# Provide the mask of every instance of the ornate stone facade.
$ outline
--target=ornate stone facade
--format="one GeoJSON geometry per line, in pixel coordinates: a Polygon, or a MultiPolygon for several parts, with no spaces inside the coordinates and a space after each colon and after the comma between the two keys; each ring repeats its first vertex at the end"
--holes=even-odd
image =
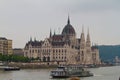
{"type": "Polygon", "coordinates": [[[59,64],[99,64],[100,62],[99,55],[99,51],[97,47],[93,46],[91,46],[90,36],[89,33],[89,29],[88,32],[87,37],[85,41],[84,30],[82,30],[81,36],[80,38],[76,38],[76,33],[73,27],[70,23],[69,17],[68,16],[68,21],[66,26],[64,28],[61,34],[55,34],[54,32],[53,36],[51,31],[50,30],[50,34],[49,38],[47,38],[43,41],[35,41],[37,40],[32,41],[32,39],[27,43],[26,44],[24,50],[24,56],[31,58],[38,58],[42,61],[47,62],[57,62],[59,64]]]}

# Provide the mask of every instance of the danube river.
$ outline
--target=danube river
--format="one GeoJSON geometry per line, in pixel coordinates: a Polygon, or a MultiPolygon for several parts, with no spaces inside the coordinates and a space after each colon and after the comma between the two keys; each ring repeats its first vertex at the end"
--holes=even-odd
{"type": "MultiPolygon", "coordinates": [[[[52,79],[50,76],[50,71],[52,70],[48,69],[22,69],[24,70],[16,71],[2,71],[1,69],[0,74],[0,80],[69,80],[69,78],[65,79],[52,79]]],[[[80,80],[119,80],[120,72],[120,66],[115,66],[111,67],[105,67],[95,68],[89,69],[93,74],[94,72],[94,76],[92,77],[88,77],[80,78],[80,80]]]]}

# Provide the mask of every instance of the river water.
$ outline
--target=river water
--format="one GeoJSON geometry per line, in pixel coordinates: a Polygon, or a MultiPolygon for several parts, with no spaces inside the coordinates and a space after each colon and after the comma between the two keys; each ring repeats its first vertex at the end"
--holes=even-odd
{"type": "MultiPolygon", "coordinates": [[[[0,74],[0,80],[69,80],[69,78],[65,79],[53,79],[50,77],[50,73],[51,69],[22,69],[24,70],[16,71],[2,71],[1,69],[0,74]]],[[[92,77],[88,77],[80,78],[80,80],[119,80],[120,72],[120,66],[115,66],[111,67],[106,67],[94,68],[88,69],[95,75],[92,77]]]]}

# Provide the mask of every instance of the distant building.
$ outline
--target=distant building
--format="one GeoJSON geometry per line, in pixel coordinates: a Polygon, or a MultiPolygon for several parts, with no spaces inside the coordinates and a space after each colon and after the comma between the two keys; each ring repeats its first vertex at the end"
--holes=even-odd
{"type": "Polygon", "coordinates": [[[3,37],[0,37],[0,53],[3,54],[13,54],[12,47],[12,40],[7,39],[3,37]]]}
{"type": "Polygon", "coordinates": [[[13,48],[13,54],[15,55],[24,56],[24,54],[23,49],[19,48],[15,48],[14,50],[13,48]]]}
{"type": "Polygon", "coordinates": [[[76,38],[76,33],[73,27],[70,23],[69,17],[68,16],[68,21],[66,26],[63,29],[62,33],[60,34],[59,34],[54,33],[53,35],[50,29],[50,34],[49,38],[47,38],[43,41],[35,41],[37,40],[32,41],[32,39],[26,43],[24,50],[24,56],[31,58],[36,58],[38,57],[42,60],[40,61],[49,62],[57,62],[57,64],[100,64],[99,53],[99,51],[97,47],[91,46],[91,42],[89,33],[89,29],[88,31],[86,40],[85,41],[84,30],[82,29],[81,37],[80,38],[76,38]]]}

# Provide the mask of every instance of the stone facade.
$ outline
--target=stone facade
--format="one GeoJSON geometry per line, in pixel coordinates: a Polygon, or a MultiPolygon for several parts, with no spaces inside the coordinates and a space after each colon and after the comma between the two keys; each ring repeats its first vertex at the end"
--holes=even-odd
{"type": "Polygon", "coordinates": [[[49,38],[47,38],[43,41],[35,41],[37,40],[32,41],[32,39],[26,43],[24,50],[24,56],[31,58],[39,58],[41,61],[46,62],[57,62],[57,64],[99,64],[100,62],[99,55],[99,51],[97,47],[93,46],[91,46],[90,36],[89,33],[89,29],[88,32],[86,40],[85,39],[84,30],[82,30],[81,36],[80,38],[76,38],[76,33],[73,27],[70,23],[69,17],[68,16],[68,21],[66,26],[64,28],[61,34],[52,34],[51,30],[50,33],[50,34],[49,38]]]}

